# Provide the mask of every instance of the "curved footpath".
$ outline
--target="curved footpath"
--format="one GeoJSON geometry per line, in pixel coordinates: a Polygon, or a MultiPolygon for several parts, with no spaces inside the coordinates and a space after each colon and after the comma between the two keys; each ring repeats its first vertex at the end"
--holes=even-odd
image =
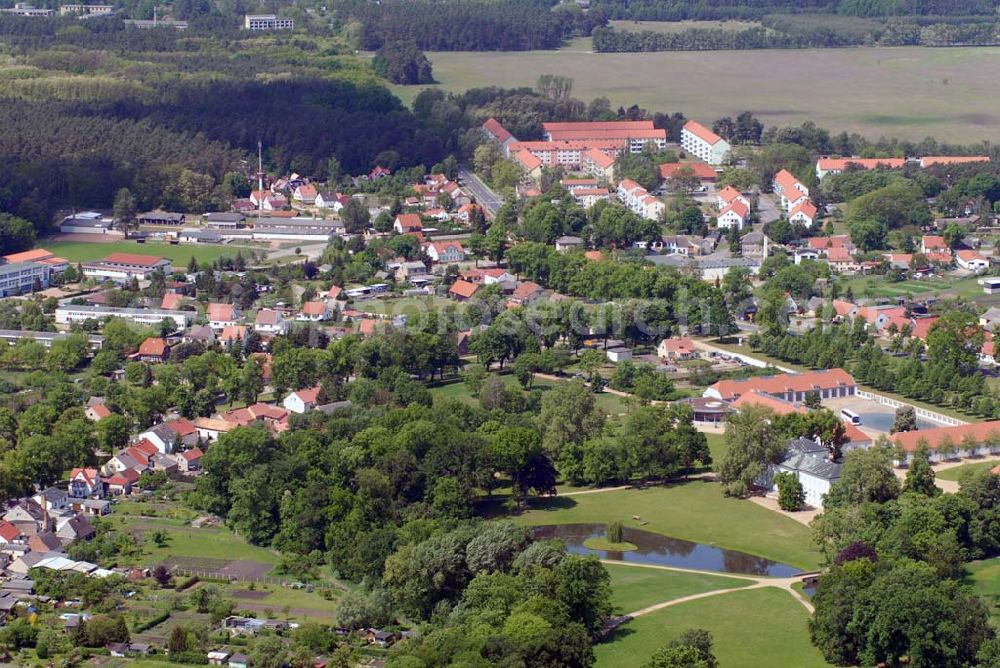
{"type": "Polygon", "coordinates": [[[767,587],[772,587],[785,590],[811,614],[815,611],[809,599],[791,586],[795,583],[801,582],[804,577],[815,573],[804,573],[788,578],[774,578],[726,573],[649,564],[642,564],[602,559],[602,563],[640,568],[646,568],[676,572],[707,575],[717,577],[724,577],[751,582],[749,586],[721,589],[680,597],[646,607],[636,611],[626,614],[631,617],[642,616],[668,607],[695,600],[735,592],[767,587]]]}

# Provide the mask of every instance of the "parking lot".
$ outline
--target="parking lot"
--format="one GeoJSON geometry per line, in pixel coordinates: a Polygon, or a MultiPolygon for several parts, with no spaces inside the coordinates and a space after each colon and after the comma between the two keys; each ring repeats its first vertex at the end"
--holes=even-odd
{"type": "MultiPolygon", "coordinates": [[[[860,397],[848,397],[822,400],[823,406],[829,408],[839,415],[842,410],[846,408],[859,415],[861,419],[860,428],[870,435],[875,436],[882,434],[888,434],[891,429],[895,419],[895,409],[860,397]]],[[[917,423],[919,429],[933,428],[941,425],[918,418],[917,423]]]]}

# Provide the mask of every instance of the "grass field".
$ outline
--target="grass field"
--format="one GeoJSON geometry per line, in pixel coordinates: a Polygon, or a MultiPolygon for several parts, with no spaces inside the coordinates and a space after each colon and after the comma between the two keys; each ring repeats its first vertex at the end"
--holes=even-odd
{"type": "Polygon", "coordinates": [[[989,608],[994,626],[1000,628],[1000,558],[983,561],[968,563],[966,568],[969,575],[966,580],[985,601],[989,608]]]}
{"type": "Polygon", "coordinates": [[[960,296],[965,298],[984,297],[982,286],[978,285],[976,276],[957,280],[937,278],[911,280],[895,283],[888,282],[881,278],[860,276],[840,283],[843,289],[849,286],[856,297],[867,297],[871,298],[908,296],[924,294],[936,294],[960,296]]]}
{"type": "Polygon", "coordinates": [[[994,461],[988,462],[977,462],[965,464],[938,472],[936,472],[936,477],[943,480],[958,481],[966,471],[989,470],[997,466],[1000,462],[994,461]]]}
{"type": "Polygon", "coordinates": [[[818,651],[810,643],[807,628],[808,612],[786,592],[772,587],[741,592],[735,592],[680,604],[634,619],[612,634],[609,640],[594,647],[598,667],[639,666],[646,662],[656,650],[678,637],[686,629],[699,628],[711,631],[714,641],[714,652],[720,665],[729,668],[758,668],[764,666],[793,666],[797,668],[823,667],[827,665],[818,651]]]}
{"type": "MultiPolygon", "coordinates": [[[[124,252],[165,257],[171,260],[177,269],[185,269],[192,256],[200,262],[210,262],[222,256],[234,256],[239,248],[226,246],[176,245],[154,242],[139,244],[132,241],[97,242],[53,241],[41,239],[38,245],[73,263],[95,261],[115,252],[124,252]]],[[[245,255],[248,249],[243,249],[245,255]]]]}
{"type": "Polygon", "coordinates": [[[672,537],[744,552],[805,569],[813,569],[819,567],[820,557],[812,548],[809,529],[800,523],[747,501],[724,497],[720,484],[697,480],[663,487],[621,490],[569,497],[531,499],[531,508],[514,520],[527,525],[590,523],[606,523],[616,520],[624,521],[627,526],[637,526],[637,522],[629,519],[636,514],[649,523],[643,529],[672,537]]]}
{"type": "Polygon", "coordinates": [[[368,313],[389,315],[393,316],[402,315],[412,316],[428,313],[433,311],[440,312],[448,306],[456,306],[456,302],[445,298],[429,296],[427,297],[419,297],[392,299],[381,299],[356,302],[351,307],[357,310],[368,313]]]}
{"type": "Polygon", "coordinates": [[[213,560],[243,560],[274,564],[278,559],[276,553],[264,548],[251,545],[224,526],[195,528],[188,526],[178,526],[177,520],[129,517],[116,512],[109,519],[115,527],[147,536],[158,530],[167,534],[168,539],[165,545],[157,546],[147,539],[143,541],[144,554],[136,559],[137,565],[145,566],[159,563],[172,558],[213,560]]]}
{"type": "MultiPolygon", "coordinates": [[[[995,87],[995,72],[1000,70],[1000,48],[869,48],[593,54],[588,39],[576,39],[560,51],[505,52],[437,52],[428,54],[440,86],[455,93],[484,86],[533,86],[543,72],[574,78],[573,95],[586,101],[602,95],[609,98],[613,108],[635,104],[653,111],[678,111],[704,122],[750,110],[767,125],[800,124],[809,120],[834,132],[857,132],[869,137],[892,136],[918,141],[929,135],[939,140],[969,144],[984,140],[1000,140],[1000,117],[991,96],[982,93],[995,87]],[[817,95],[802,96],[802,71],[819,86],[817,95]],[[712,81],[727,81],[729,95],[720,96],[712,81]]],[[[393,91],[408,103],[423,87],[394,86],[393,91]]]]}
{"type": "Polygon", "coordinates": [[[713,590],[735,588],[749,585],[750,581],[718,576],[712,576],[695,573],[684,573],[648,568],[610,564],[604,564],[611,577],[614,604],[616,613],[627,614],[652,605],[682,597],[713,590]]]}

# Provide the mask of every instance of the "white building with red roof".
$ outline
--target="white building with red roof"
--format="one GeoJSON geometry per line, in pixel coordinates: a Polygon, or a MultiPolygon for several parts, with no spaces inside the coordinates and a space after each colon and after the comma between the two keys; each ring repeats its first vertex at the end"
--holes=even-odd
{"type": "Polygon", "coordinates": [[[772,180],[772,189],[780,198],[782,208],[789,211],[804,200],[809,197],[809,189],[790,173],[786,170],[782,169],[775,174],[772,180]]]}
{"type": "Polygon", "coordinates": [[[212,329],[220,331],[229,325],[235,324],[241,317],[241,314],[234,304],[223,303],[209,303],[206,307],[206,317],[212,329]]]}
{"type": "Polygon", "coordinates": [[[428,257],[435,263],[455,263],[464,261],[465,257],[465,253],[464,249],[460,243],[456,241],[446,241],[444,242],[431,242],[424,244],[424,250],[428,257]]]}
{"type": "Polygon", "coordinates": [[[741,231],[746,224],[750,211],[748,206],[738,199],[735,199],[722,210],[717,218],[717,226],[722,229],[728,229],[735,228],[741,231]]]}
{"type": "Polygon", "coordinates": [[[729,401],[733,401],[749,392],[757,392],[771,395],[790,402],[804,402],[808,392],[815,391],[819,393],[821,399],[853,396],[856,391],[856,384],[852,376],[844,370],[838,368],[821,371],[814,371],[797,374],[783,374],[735,380],[722,380],[712,385],[704,391],[703,396],[729,401]]]}
{"type": "Polygon", "coordinates": [[[513,134],[508,131],[497,119],[491,117],[483,123],[482,128],[488,137],[500,144],[506,155],[509,144],[517,141],[513,134]]]}
{"type": "Polygon", "coordinates": [[[935,235],[924,235],[921,239],[921,253],[927,254],[934,252],[946,252],[950,253],[950,249],[943,236],[935,235]]]}
{"type": "Polygon", "coordinates": [[[647,144],[652,143],[660,150],[666,148],[666,130],[653,127],[653,122],[649,120],[637,121],[599,121],[577,122],[555,122],[543,123],[543,130],[548,141],[568,141],[591,142],[615,141],[632,153],[641,153],[647,144]]]}
{"type": "Polygon", "coordinates": [[[819,180],[830,174],[837,175],[850,169],[863,170],[868,170],[880,168],[889,169],[901,169],[906,163],[906,158],[860,158],[856,157],[842,158],[832,158],[827,157],[818,159],[816,166],[816,174],[819,180]]]}
{"type": "Polygon", "coordinates": [[[958,250],[955,255],[956,264],[961,268],[971,271],[979,272],[989,268],[989,260],[977,250],[958,250]]]}
{"type": "Polygon", "coordinates": [[[794,224],[798,224],[810,229],[815,222],[818,209],[809,199],[805,199],[794,207],[789,214],[789,221],[794,224]]]}
{"type": "Polygon", "coordinates": [[[311,184],[304,184],[295,188],[292,195],[292,200],[300,204],[311,205],[315,203],[318,193],[316,187],[311,184]]]}
{"type": "Polygon", "coordinates": [[[689,154],[711,165],[718,165],[723,163],[731,148],[728,142],[709,129],[694,120],[689,120],[684,126],[681,132],[681,148],[689,154]]]}
{"type": "Polygon", "coordinates": [[[393,228],[398,234],[404,234],[418,232],[422,232],[423,228],[420,215],[415,213],[401,213],[396,216],[394,223],[393,228]]]}
{"type": "Polygon", "coordinates": [[[691,177],[695,178],[703,185],[715,183],[718,177],[718,173],[712,166],[702,162],[677,162],[675,163],[667,163],[660,165],[660,175],[661,179],[666,180],[690,173],[691,177]]]}
{"type": "Polygon", "coordinates": [[[315,387],[293,391],[288,394],[284,399],[282,403],[283,407],[291,412],[301,414],[313,409],[318,405],[318,399],[321,387],[316,386],[315,387]]]}

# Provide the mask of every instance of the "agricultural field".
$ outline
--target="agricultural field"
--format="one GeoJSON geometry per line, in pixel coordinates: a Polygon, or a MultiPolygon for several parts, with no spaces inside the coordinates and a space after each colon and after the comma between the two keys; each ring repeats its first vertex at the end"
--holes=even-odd
{"type": "Polygon", "coordinates": [[[809,529],[805,525],[747,501],[724,497],[720,484],[699,480],[692,481],[642,489],[616,490],[576,496],[532,499],[527,510],[514,520],[527,525],[545,525],[622,522],[627,526],[640,526],[632,517],[638,516],[648,523],[642,529],[672,537],[752,554],[807,570],[820,566],[820,555],[812,549],[809,529]]]}
{"type": "Polygon", "coordinates": [[[772,587],[746,591],[732,592],[709,598],[682,603],[636,618],[616,630],[608,640],[595,646],[598,667],[639,666],[646,662],[656,650],[678,637],[684,630],[698,628],[710,631],[714,639],[714,652],[720,665],[729,668],[756,668],[762,666],[792,666],[806,668],[827,666],[819,652],[810,643],[807,627],[808,612],[787,592],[772,587]]]}
{"type": "MultiPolygon", "coordinates": [[[[438,85],[452,92],[493,85],[506,87],[533,86],[541,73],[562,75],[574,78],[573,96],[586,100],[606,95],[613,106],[637,104],[652,111],[680,112],[706,122],[749,109],[768,125],[800,124],[809,120],[834,132],[856,132],[869,137],[892,136],[918,141],[930,135],[941,141],[970,144],[983,140],[997,141],[998,114],[990,96],[981,94],[995,85],[995,73],[1000,67],[1000,48],[980,47],[936,49],[916,47],[777,50],[635,53],[592,53],[589,39],[576,39],[559,51],[504,52],[429,52],[438,85]],[[730,89],[732,95],[720,96],[708,82],[721,80],[746,83],[730,89]],[[801,95],[801,72],[808,72],[819,93],[809,96],[801,95]]],[[[422,87],[392,86],[394,92],[405,101],[411,101],[422,87]]]]}
{"type": "Polygon", "coordinates": [[[242,250],[245,256],[252,249],[220,245],[204,245],[183,244],[174,245],[157,242],[147,242],[140,244],[133,241],[91,242],[40,239],[37,245],[74,263],[80,263],[98,260],[114,252],[122,252],[160,256],[170,259],[174,266],[181,269],[185,268],[193,256],[201,263],[207,263],[224,256],[235,256],[237,250],[242,250]]]}

